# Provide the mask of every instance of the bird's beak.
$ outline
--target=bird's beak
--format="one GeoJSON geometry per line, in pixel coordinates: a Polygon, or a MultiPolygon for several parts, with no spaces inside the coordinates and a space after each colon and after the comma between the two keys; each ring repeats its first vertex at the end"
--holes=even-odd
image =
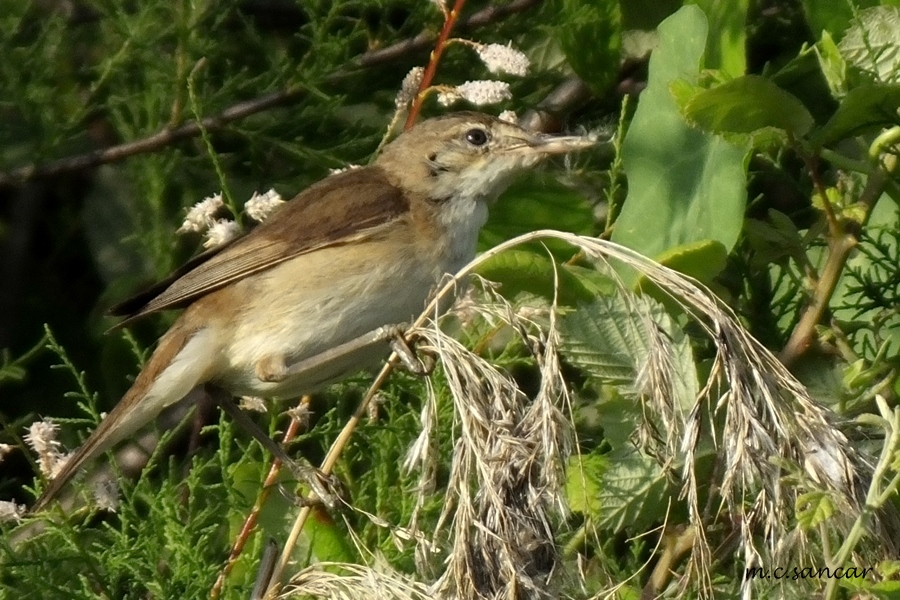
{"type": "Polygon", "coordinates": [[[523,154],[545,156],[549,155],[564,154],[570,152],[589,148],[596,145],[597,141],[594,137],[584,136],[559,136],[536,133],[528,136],[524,141],[526,143],[517,149],[523,154]]]}

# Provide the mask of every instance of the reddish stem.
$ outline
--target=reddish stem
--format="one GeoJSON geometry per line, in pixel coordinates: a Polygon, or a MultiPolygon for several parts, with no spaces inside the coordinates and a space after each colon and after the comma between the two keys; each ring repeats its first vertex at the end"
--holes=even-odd
{"type": "MultiPolygon", "coordinates": [[[[210,599],[215,600],[219,598],[223,589],[226,580],[255,528],[263,505],[271,492],[280,472],[281,460],[275,459],[271,467],[258,498],[253,508],[246,518],[240,532],[236,538],[229,556],[210,593],[210,599]]],[[[281,444],[287,444],[296,436],[300,428],[300,420],[292,418],[281,444]]],[[[308,403],[308,397],[304,397],[302,403],[308,403]]]]}
{"type": "Polygon", "coordinates": [[[465,3],[465,0],[455,0],[454,6],[446,16],[443,27],[422,78],[416,98],[410,110],[404,129],[408,131],[415,123],[421,110],[425,96],[424,91],[431,85],[439,62],[447,41],[465,3]]]}

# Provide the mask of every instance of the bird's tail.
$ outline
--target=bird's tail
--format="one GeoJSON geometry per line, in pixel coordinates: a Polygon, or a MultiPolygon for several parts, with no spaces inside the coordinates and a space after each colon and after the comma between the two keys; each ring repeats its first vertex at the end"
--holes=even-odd
{"type": "Polygon", "coordinates": [[[78,450],[68,459],[63,467],[46,488],[31,509],[32,514],[45,508],[84,465],[130,435],[155,418],[162,410],[181,399],[195,387],[207,380],[216,353],[212,347],[212,332],[206,329],[190,330],[179,321],[164,335],[152,356],[131,387],[120,401],[78,450]]]}

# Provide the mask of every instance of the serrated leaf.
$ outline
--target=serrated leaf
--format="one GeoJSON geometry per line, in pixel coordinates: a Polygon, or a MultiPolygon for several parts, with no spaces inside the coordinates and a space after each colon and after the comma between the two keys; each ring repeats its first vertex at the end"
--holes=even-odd
{"type": "Polygon", "coordinates": [[[858,17],[837,46],[845,60],[861,74],[874,82],[887,83],[900,83],[900,6],[876,6],[860,11],[858,17]]]}
{"type": "MultiPolygon", "coordinates": [[[[621,295],[599,296],[594,302],[563,317],[560,322],[562,350],[567,361],[583,369],[591,376],[605,383],[624,386],[629,391],[635,383],[638,373],[646,367],[650,357],[649,327],[662,329],[669,344],[665,350],[671,370],[670,379],[674,384],[680,405],[689,406],[697,394],[696,370],[690,345],[684,335],[674,324],[658,303],[649,298],[641,297],[626,302],[621,295]]],[[[646,390],[633,390],[639,394],[646,390]]]]}
{"type": "Polygon", "coordinates": [[[596,524],[601,528],[616,531],[626,530],[642,531],[657,521],[664,512],[669,496],[668,483],[656,461],[635,451],[628,452],[609,454],[609,463],[602,476],[599,487],[600,514],[596,524]]]}
{"type": "Polygon", "coordinates": [[[635,366],[646,356],[646,344],[642,343],[639,328],[631,317],[614,297],[599,297],[592,303],[564,317],[560,322],[563,352],[568,360],[604,382],[615,384],[629,384],[633,382],[636,372],[635,366]]]}
{"type": "Polygon", "coordinates": [[[615,224],[612,239],[653,258],[670,249],[703,240],[715,240],[729,250],[735,245],[742,227],[746,198],[745,151],[710,133],[697,130],[688,125],[681,115],[670,91],[670,84],[677,79],[695,83],[699,76],[707,34],[706,18],[697,6],[686,6],[659,26],[659,45],[651,56],[648,85],[641,96],[636,113],[623,145],[622,157],[629,188],[621,213],[615,224]]]}
{"type": "Polygon", "coordinates": [[[769,127],[780,129],[799,137],[805,135],[813,125],[813,118],[802,103],[793,95],[783,90],[766,78],[755,75],[746,75],[695,95],[684,108],[685,117],[705,130],[716,133],[740,133],[747,134],[769,127]]]}
{"type": "Polygon", "coordinates": [[[821,491],[816,491],[803,494],[797,498],[795,505],[796,516],[799,526],[806,530],[813,529],[834,515],[836,509],[832,498],[827,492],[821,491]]]}
{"type": "Polygon", "coordinates": [[[604,472],[608,466],[608,460],[603,455],[579,455],[571,457],[567,466],[566,487],[566,492],[570,509],[574,512],[579,512],[594,520],[598,519],[600,515],[601,480],[604,472]]]}

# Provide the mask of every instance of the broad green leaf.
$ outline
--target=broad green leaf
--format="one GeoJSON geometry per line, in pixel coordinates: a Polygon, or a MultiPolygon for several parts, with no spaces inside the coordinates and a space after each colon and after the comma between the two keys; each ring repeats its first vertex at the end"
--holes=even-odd
{"type": "Polygon", "coordinates": [[[897,111],[900,106],[900,84],[864,84],[851,90],[842,101],[837,110],[831,118],[813,139],[814,146],[829,146],[845,139],[882,127],[900,124],[900,116],[897,111]]]}
{"type": "Polygon", "coordinates": [[[722,244],[716,241],[708,240],[700,241],[674,248],[662,254],[658,259],[660,263],[675,270],[693,277],[705,283],[709,282],[726,266],[727,252],[722,244]]]}
{"type": "Polygon", "coordinates": [[[860,75],[874,83],[900,83],[900,6],[876,6],[860,11],[858,18],[838,45],[840,52],[849,64],[858,71],[860,75]]]}
{"type": "MultiPolygon", "coordinates": [[[[593,210],[589,202],[581,195],[563,186],[554,177],[538,172],[520,179],[491,206],[489,218],[480,235],[479,248],[485,250],[518,235],[544,228],[550,228],[583,235],[592,235],[595,229],[593,210]]],[[[548,240],[528,247],[539,250],[542,243],[559,256],[570,257],[574,252],[570,244],[556,240],[548,240]]]]}
{"type": "Polygon", "coordinates": [[[605,456],[599,455],[576,455],[571,457],[566,469],[566,493],[568,498],[569,506],[572,511],[581,513],[596,521],[600,516],[600,510],[601,480],[609,462],[605,456]]]}
{"type": "Polygon", "coordinates": [[[829,493],[822,491],[816,491],[803,494],[796,499],[795,508],[797,520],[800,527],[806,530],[813,529],[828,519],[834,514],[836,509],[833,501],[829,493]]]}
{"type": "Polygon", "coordinates": [[[707,41],[705,59],[707,68],[720,70],[732,77],[738,77],[744,75],[746,68],[746,19],[749,0],[695,0],[693,3],[700,7],[708,17],[710,32],[707,41]]]}
{"type": "Polygon", "coordinates": [[[641,96],[634,119],[623,144],[622,157],[630,188],[611,238],[650,257],[656,257],[673,248],[705,240],[718,241],[728,252],[734,246],[741,230],[746,199],[745,178],[745,151],[712,134],[693,129],[683,120],[669,87],[676,79],[697,82],[706,41],[707,28],[705,16],[697,6],[686,6],[659,26],[659,45],[651,57],[648,86],[641,96]]]}
{"type": "Polygon", "coordinates": [[[671,492],[667,481],[656,461],[633,450],[624,451],[608,454],[608,466],[603,472],[599,487],[600,516],[597,522],[598,527],[615,531],[627,530],[632,531],[640,531],[656,522],[664,512],[671,492]]]}
{"type": "Polygon", "coordinates": [[[582,278],[571,273],[566,265],[554,265],[547,254],[525,250],[511,250],[502,253],[482,264],[476,272],[489,280],[499,282],[502,286],[501,290],[507,298],[513,298],[520,293],[525,292],[552,300],[554,296],[555,279],[559,282],[557,299],[560,304],[571,305],[592,300],[596,293],[585,287],[582,278]]]}
{"type": "Polygon", "coordinates": [[[697,393],[697,376],[690,344],[682,332],[655,301],[646,297],[633,298],[628,302],[622,295],[598,296],[594,302],[564,316],[560,322],[563,354],[567,361],[581,368],[594,378],[602,382],[623,387],[623,393],[639,397],[648,391],[634,388],[639,373],[646,368],[652,352],[665,352],[669,367],[673,370],[669,374],[680,405],[689,407],[697,393]],[[650,328],[666,332],[662,337],[669,345],[662,348],[651,346],[650,335],[658,333],[650,328]]]}
{"type": "Polygon", "coordinates": [[[727,82],[711,89],[702,91],[692,97],[684,108],[685,117],[705,130],[717,133],[749,133],[769,127],[781,129],[799,137],[805,135],[813,125],[813,119],[803,104],[793,95],[783,90],[766,78],[755,75],[748,75],[727,82]]]}
{"type": "Polygon", "coordinates": [[[563,0],[562,17],[558,31],[559,42],[573,70],[598,94],[605,94],[618,75],[620,64],[622,30],[621,25],[621,17],[618,0],[593,0],[589,2],[582,0],[563,0]]]}

